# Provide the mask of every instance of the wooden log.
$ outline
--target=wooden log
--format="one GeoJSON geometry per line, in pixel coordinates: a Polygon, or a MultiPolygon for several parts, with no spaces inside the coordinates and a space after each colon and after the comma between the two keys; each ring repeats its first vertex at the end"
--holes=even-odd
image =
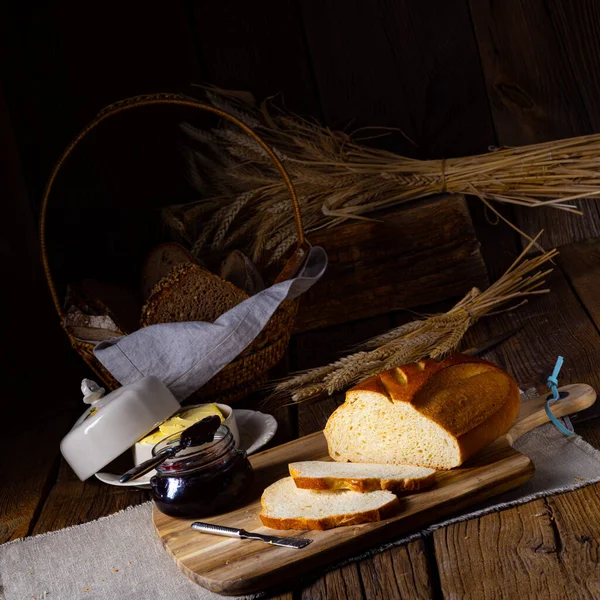
{"type": "Polygon", "coordinates": [[[376,216],[380,221],[352,221],[334,228],[322,230],[309,235],[310,243],[325,247],[329,256],[329,267],[322,280],[302,298],[295,331],[303,331],[378,315],[405,308],[420,306],[463,295],[473,287],[486,287],[489,282],[464,196],[457,195],[436,197],[412,203],[376,216]]]}

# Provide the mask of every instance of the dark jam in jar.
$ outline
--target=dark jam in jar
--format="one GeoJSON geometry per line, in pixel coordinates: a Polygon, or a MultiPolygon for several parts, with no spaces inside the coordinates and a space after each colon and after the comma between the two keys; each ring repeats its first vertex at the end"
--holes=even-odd
{"type": "MultiPolygon", "coordinates": [[[[157,467],[157,473],[151,480],[153,500],[160,511],[171,516],[185,518],[194,518],[221,513],[231,508],[242,499],[249,490],[253,474],[252,469],[245,452],[236,449],[232,434],[226,426],[220,425],[212,442],[186,449],[157,467]]],[[[180,434],[174,434],[156,445],[153,450],[154,455],[166,447],[178,444],[180,434]]]]}

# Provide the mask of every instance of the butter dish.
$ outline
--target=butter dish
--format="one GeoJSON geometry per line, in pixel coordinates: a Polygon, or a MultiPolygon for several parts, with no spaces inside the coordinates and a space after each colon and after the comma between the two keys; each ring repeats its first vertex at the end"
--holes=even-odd
{"type": "MultiPolygon", "coordinates": [[[[257,411],[245,409],[232,409],[235,424],[239,434],[240,441],[238,447],[249,455],[254,454],[266,445],[274,436],[278,427],[277,422],[273,416],[257,411]]],[[[146,489],[150,487],[150,480],[153,473],[150,473],[137,480],[124,483],[120,483],[120,477],[123,473],[113,473],[101,471],[94,474],[96,478],[106,484],[121,487],[136,487],[146,489]]]]}
{"type": "Polygon", "coordinates": [[[91,404],[60,443],[60,448],[63,456],[79,478],[84,481],[130,448],[138,441],[181,408],[180,403],[163,383],[157,377],[148,376],[103,396],[104,390],[92,381],[83,379],[82,388],[85,403],[91,404]]]}
{"type": "MultiPolygon", "coordinates": [[[[233,409],[227,405],[218,403],[211,406],[216,406],[222,417],[223,424],[228,427],[232,434],[235,445],[235,447],[239,447],[240,443],[239,433],[233,409]]],[[[134,460],[134,464],[139,464],[151,458],[152,458],[152,449],[156,443],[148,442],[148,437],[138,441],[133,448],[134,460]]],[[[176,418],[178,414],[184,413],[210,405],[196,405],[182,408],[171,417],[176,418]]],[[[161,437],[166,437],[166,434],[161,437]]]]}

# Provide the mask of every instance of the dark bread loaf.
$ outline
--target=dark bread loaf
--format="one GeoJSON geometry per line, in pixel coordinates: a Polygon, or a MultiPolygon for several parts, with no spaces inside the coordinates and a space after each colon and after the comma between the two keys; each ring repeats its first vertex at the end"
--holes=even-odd
{"type": "Polygon", "coordinates": [[[245,255],[240,250],[234,250],[228,256],[221,266],[220,277],[228,281],[251,296],[261,291],[265,288],[264,282],[254,263],[245,255]]]}
{"type": "Polygon", "coordinates": [[[195,257],[185,248],[179,244],[172,242],[168,242],[159,245],[150,252],[142,268],[141,283],[141,291],[143,300],[146,301],[149,297],[157,283],[164,277],[167,276],[172,267],[181,264],[197,264],[195,257]]]}
{"type": "Polygon", "coordinates": [[[248,298],[247,294],[235,286],[196,264],[187,263],[174,266],[164,278],[156,285],[143,309],[140,323],[142,327],[160,323],[190,321],[202,321],[213,322],[221,315],[248,298]]]}

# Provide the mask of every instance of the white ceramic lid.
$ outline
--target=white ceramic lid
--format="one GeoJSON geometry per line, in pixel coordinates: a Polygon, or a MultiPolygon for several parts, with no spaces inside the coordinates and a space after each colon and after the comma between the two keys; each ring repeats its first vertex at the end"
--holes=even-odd
{"type": "Polygon", "coordinates": [[[85,401],[92,404],[79,419],[61,442],[61,453],[79,478],[83,481],[107,465],[181,408],[178,401],[169,390],[158,378],[150,376],[122,387],[103,397],[101,391],[95,393],[93,385],[87,388],[85,379],[81,389],[88,389],[85,401]]]}

